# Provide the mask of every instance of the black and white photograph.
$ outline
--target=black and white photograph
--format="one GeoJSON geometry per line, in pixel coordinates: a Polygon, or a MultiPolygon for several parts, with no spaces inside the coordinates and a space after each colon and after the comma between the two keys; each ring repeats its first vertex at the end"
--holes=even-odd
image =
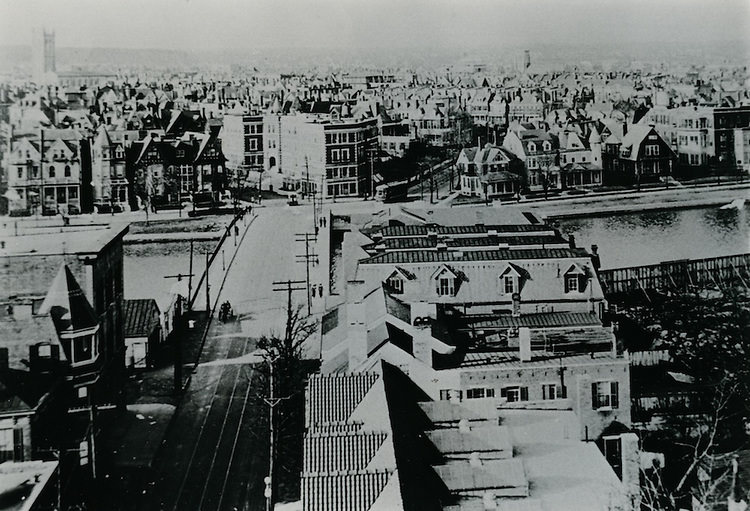
{"type": "Polygon", "coordinates": [[[0,511],[748,511],[750,503],[750,0],[0,0],[0,511]]]}

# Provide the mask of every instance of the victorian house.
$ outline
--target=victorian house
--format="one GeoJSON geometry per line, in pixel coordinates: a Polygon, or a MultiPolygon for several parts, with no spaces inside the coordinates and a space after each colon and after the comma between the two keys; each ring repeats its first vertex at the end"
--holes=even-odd
{"type": "Polygon", "coordinates": [[[524,187],[533,192],[553,190],[560,188],[560,168],[558,164],[558,138],[542,129],[524,129],[522,126],[515,130],[509,130],[503,141],[503,147],[508,150],[525,163],[525,172],[524,187]]]}
{"type": "Polygon", "coordinates": [[[455,164],[460,177],[460,191],[461,195],[482,197],[488,200],[499,198],[508,198],[516,196],[520,191],[523,172],[523,162],[507,149],[487,144],[484,148],[472,147],[462,149],[455,164]]]}

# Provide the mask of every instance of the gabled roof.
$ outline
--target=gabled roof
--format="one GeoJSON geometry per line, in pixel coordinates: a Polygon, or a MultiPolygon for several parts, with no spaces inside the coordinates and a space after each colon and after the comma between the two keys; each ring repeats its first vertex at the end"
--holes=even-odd
{"type": "Polygon", "coordinates": [[[97,316],[68,266],[64,264],[60,268],[39,310],[39,314],[50,314],[59,336],[96,328],[98,324],[97,316]]]}

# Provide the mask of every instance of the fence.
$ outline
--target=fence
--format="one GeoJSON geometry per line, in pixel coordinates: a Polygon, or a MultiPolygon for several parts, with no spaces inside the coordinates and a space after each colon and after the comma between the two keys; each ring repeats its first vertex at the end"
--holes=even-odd
{"type": "Polygon", "coordinates": [[[625,293],[670,290],[687,291],[698,288],[716,288],[721,289],[725,286],[737,283],[747,288],[750,284],[750,254],[739,255],[690,260],[669,261],[651,265],[605,270],[599,270],[599,277],[606,295],[625,293]]]}

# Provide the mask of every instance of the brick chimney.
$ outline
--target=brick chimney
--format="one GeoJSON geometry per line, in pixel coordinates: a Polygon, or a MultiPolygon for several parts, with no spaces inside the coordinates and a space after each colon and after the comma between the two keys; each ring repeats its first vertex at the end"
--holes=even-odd
{"type": "Polygon", "coordinates": [[[512,298],[512,316],[515,317],[520,317],[521,313],[520,305],[521,301],[521,298],[520,293],[513,293],[512,298]]]}
{"type": "Polygon", "coordinates": [[[521,362],[526,362],[531,361],[532,355],[531,347],[530,330],[528,327],[519,327],[519,358],[521,362]]]}
{"type": "Polygon", "coordinates": [[[625,433],[620,435],[622,472],[622,483],[629,503],[632,503],[632,509],[640,509],[641,492],[640,491],[640,461],[639,438],[635,433],[625,433]]]}

